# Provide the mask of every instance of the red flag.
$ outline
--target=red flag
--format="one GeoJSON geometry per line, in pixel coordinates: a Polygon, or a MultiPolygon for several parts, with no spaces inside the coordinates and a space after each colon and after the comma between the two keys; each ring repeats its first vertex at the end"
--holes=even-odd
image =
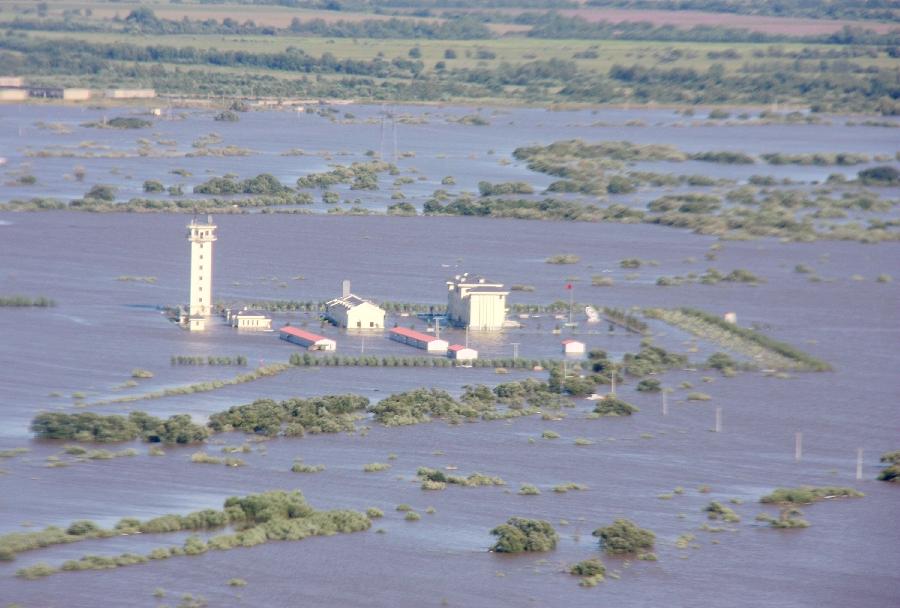
{"type": "Polygon", "coordinates": [[[569,290],[573,289],[573,287],[572,283],[567,283],[565,287],[565,289],[569,290]]]}

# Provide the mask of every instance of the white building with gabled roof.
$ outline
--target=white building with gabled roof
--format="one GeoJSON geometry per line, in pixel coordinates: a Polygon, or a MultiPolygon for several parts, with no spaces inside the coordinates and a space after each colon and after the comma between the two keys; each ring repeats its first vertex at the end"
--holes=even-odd
{"type": "Polygon", "coordinates": [[[385,311],[370,301],[361,298],[351,293],[349,281],[343,281],[342,297],[328,301],[326,305],[326,318],[337,326],[352,329],[384,329],[385,311]]]}

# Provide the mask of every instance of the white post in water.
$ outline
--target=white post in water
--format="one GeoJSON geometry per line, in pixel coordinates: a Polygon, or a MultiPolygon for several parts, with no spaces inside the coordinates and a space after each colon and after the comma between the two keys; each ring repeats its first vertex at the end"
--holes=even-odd
{"type": "Polygon", "coordinates": [[[722,430],[722,408],[718,407],[715,411],[715,432],[719,434],[722,430]]]}
{"type": "Polygon", "coordinates": [[[615,385],[616,371],[615,366],[612,366],[611,383],[611,394],[615,395],[616,391],[615,385]]]}
{"type": "Polygon", "coordinates": [[[511,344],[513,348],[513,359],[516,360],[518,359],[518,348],[520,344],[521,343],[511,343],[511,344]]]}
{"type": "Polygon", "coordinates": [[[663,417],[668,415],[667,393],[667,389],[664,388],[662,392],[662,413],[663,417]]]}
{"type": "Polygon", "coordinates": [[[365,350],[365,335],[362,336],[361,347],[361,354],[364,354],[365,350]]]}
{"type": "Polygon", "coordinates": [[[795,432],[795,461],[799,462],[802,457],[802,432],[795,432]]]}
{"type": "Polygon", "coordinates": [[[862,480],[863,451],[863,448],[857,448],[856,475],[856,480],[862,480]]]}

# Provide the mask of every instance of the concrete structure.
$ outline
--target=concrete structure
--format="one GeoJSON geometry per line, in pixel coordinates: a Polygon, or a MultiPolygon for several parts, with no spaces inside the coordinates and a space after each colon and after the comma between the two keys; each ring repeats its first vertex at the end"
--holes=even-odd
{"type": "MultiPolygon", "coordinates": [[[[205,223],[194,219],[187,227],[187,237],[191,244],[190,290],[188,315],[191,320],[198,319],[205,319],[210,316],[212,307],[212,282],[213,244],[217,239],[215,232],[217,227],[212,223],[212,219],[209,215],[205,223]]],[[[190,323],[188,327],[192,330],[205,328],[205,323],[190,323]]]]}
{"type": "Polygon", "coordinates": [[[229,311],[226,319],[232,327],[239,329],[258,330],[271,330],[272,318],[260,312],[245,309],[240,311],[234,312],[229,311]]]}
{"type": "Polygon", "coordinates": [[[585,354],[585,343],[571,339],[567,339],[562,341],[562,347],[563,353],[568,354],[585,354]]]}
{"type": "Polygon", "coordinates": [[[0,101],[22,101],[27,100],[29,96],[27,89],[21,88],[2,88],[0,91],[0,101]]]}
{"type": "Polygon", "coordinates": [[[342,296],[326,303],[326,318],[337,326],[352,329],[384,329],[385,311],[371,302],[350,293],[350,282],[345,280],[343,283],[342,296]]]}
{"type": "Polygon", "coordinates": [[[156,91],[153,89],[112,89],[106,91],[104,95],[108,98],[119,99],[139,99],[156,98],[156,91]]]}
{"type": "Polygon", "coordinates": [[[451,281],[447,281],[448,291],[448,318],[453,325],[460,327],[468,327],[473,330],[490,331],[496,331],[503,328],[506,315],[506,298],[509,292],[503,289],[503,284],[489,282],[482,277],[472,278],[467,274],[458,275],[451,281]]]}
{"type": "Polygon", "coordinates": [[[281,328],[279,338],[306,348],[309,350],[336,351],[336,341],[292,326],[286,326],[281,328]]]}
{"type": "Polygon", "coordinates": [[[472,361],[478,359],[478,351],[474,349],[459,344],[455,344],[448,347],[448,356],[452,359],[459,361],[472,361]]]}
{"type": "Polygon", "coordinates": [[[397,327],[390,331],[390,339],[430,352],[441,353],[446,353],[448,349],[448,342],[437,337],[419,332],[407,328],[397,327]]]}

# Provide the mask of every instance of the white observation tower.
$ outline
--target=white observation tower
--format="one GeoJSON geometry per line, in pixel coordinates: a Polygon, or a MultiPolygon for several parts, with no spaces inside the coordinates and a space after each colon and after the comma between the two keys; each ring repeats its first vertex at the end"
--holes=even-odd
{"type": "Polygon", "coordinates": [[[199,221],[195,218],[187,227],[188,231],[187,237],[191,244],[190,290],[189,308],[187,323],[190,330],[205,330],[206,318],[210,316],[212,311],[212,284],[213,244],[217,239],[215,232],[217,226],[213,224],[211,216],[207,216],[206,222],[199,221]]]}

